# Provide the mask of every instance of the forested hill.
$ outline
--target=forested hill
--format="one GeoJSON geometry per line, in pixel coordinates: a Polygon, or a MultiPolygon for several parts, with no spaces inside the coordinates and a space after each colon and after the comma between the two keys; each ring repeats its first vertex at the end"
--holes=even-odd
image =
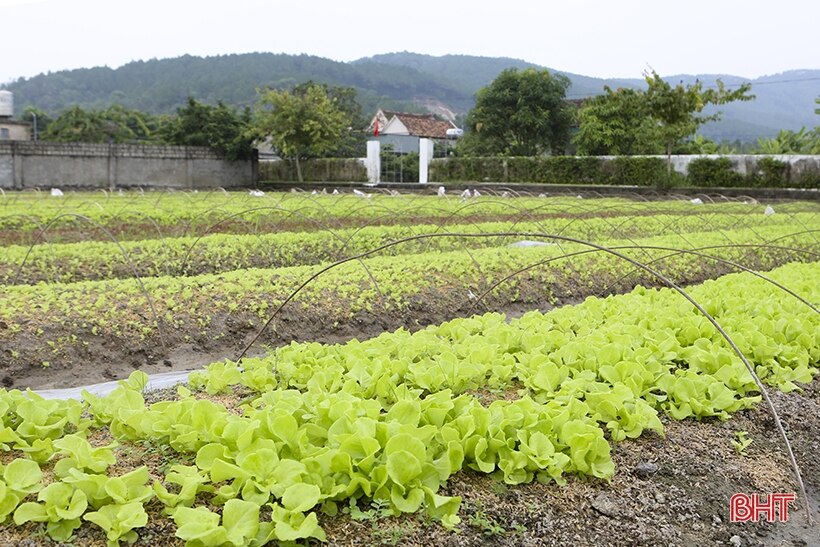
{"type": "MultiPolygon", "coordinates": [[[[541,69],[546,68],[535,64],[512,58],[496,58],[461,55],[432,56],[405,52],[379,55],[355,61],[353,65],[361,65],[374,62],[379,64],[406,67],[434,77],[445,82],[465,93],[473,95],[476,90],[492,82],[501,71],[508,68],[524,69],[529,68],[541,69]]],[[[568,92],[568,98],[582,98],[602,93],[604,85],[612,87],[636,87],[643,84],[643,79],[602,79],[549,69],[552,72],[563,74],[570,78],[572,85],[568,92]]]]}
{"type": "Polygon", "coordinates": [[[344,63],[313,56],[264,53],[252,53],[209,57],[184,56],[170,59],[131,62],[116,69],[101,67],[56,72],[18,80],[4,87],[15,93],[17,110],[33,105],[51,114],[74,104],[87,108],[102,108],[114,103],[152,113],[170,113],[184,104],[189,96],[211,103],[221,100],[227,104],[238,106],[252,105],[256,100],[258,88],[285,87],[310,80],[333,85],[355,87],[365,112],[383,102],[391,106],[406,106],[417,98],[435,98],[460,110],[470,108],[472,93],[459,91],[435,77],[402,67],[371,62],[356,64],[344,63]]]}
{"type": "MultiPolygon", "coordinates": [[[[152,113],[172,113],[191,96],[210,103],[220,100],[230,105],[245,106],[255,103],[257,88],[286,86],[311,80],[332,85],[355,87],[365,115],[380,106],[394,109],[417,110],[428,108],[464,114],[471,108],[476,90],[490,83],[504,68],[543,68],[521,60],[460,55],[431,56],[404,52],[379,55],[346,63],[313,56],[257,53],[203,57],[186,56],[169,59],[132,62],[116,69],[102,67],[62,71],[19,79],[3,87],[15,92],[15,103],[18,114],[29,104],[52,114],[74,104],[89,108],[104,108],[114,103],[152,113]]],[[[820,122],[814,111],[820,85],[820,70],[801,70],[752,80],[752,92],[758,97],[755,101],[724,106],[725,121],[705,125],[702,134],[723,140],[753,140],[758,136],[772,136],[780,129],[798,129],[803,126],[812,127],[820,122]]],[[[641,87],[643,79],[601,79],[563,72],[571,79],[568,98],[583,98],[602,92],[604,85],[615,87],[641,87]]],[[[669,81],[691,83],[697,78],[709,85],[718,77],[730,85],[746,80],[734,76],[670,76],[669,81]]]]}
{"type": "MultiPolygon", "coordinates": [[[[719,109],[723,114],[722,121],[710,123],[701,128],[700,133],[717,140],[755,141],[758,136],[774,136],[781,129],[799,130],[803,126],[810,128],[820,124],[820,117],[813,112],[817,107],[815,100],[820,94],[820,70],[795,70],[751,80],[731,75],[676,75],[665,77],[670,83],[694,84],[698,79],[706,86],[714,86],[717,78],[730,87],[751,81],[755,101],[724,105],[719,109]]],[[[375,56],[354,62],[353,65],[369,62],[410,68],[434,77],[465,93],[476,90],[492,81],[500,71],[508,67],[523,68],[545,68],[521,60],[506,58],[491,58],[461,55],[448,55],[437,57],[406,52],[375,56]]],[[[602,79],[549,69],[570,78],[572,85],[568,91],[568,98],[580,99],[601,93],[604,86],[645,88],[645,82],[638,73],[634,79],[602,79]]]]}

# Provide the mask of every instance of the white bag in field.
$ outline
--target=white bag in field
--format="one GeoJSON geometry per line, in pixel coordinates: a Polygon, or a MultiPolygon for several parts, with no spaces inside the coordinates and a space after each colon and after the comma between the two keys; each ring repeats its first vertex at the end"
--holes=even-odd
{"type": "Polygon", "coordinates": [[[767,206],[764,211],[764,215],[769,216],[775,214],[773,207],[769,206],[767,206]]]}
{"type": "Polygon", "coordinates": [[[51,192],[51,196],[62,197],[64,194],[60,189],[56,188],[52,188],[50,194],[51,192]]]}

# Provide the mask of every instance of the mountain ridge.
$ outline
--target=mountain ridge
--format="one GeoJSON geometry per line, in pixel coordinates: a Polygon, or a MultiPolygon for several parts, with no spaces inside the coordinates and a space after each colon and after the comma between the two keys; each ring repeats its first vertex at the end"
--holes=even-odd
{"type": "MultiPolygon", "coordinates": [[[[30,104],[52,114],[73,104],[88,108],[103,108],[114,103],[156,114],[173,112],[191,96],[212,104],[219,100],[239,108],[255,103],[257,88],[283,87],[311,80],[332,85],[356,87],[365,116],[379,107],[403,110],[424,110],[424,105],[439,104],[462,115],[473,106],[476,90],[489,83],[505,68],[535,68],[566,75],[572,83],[567,98],[583,98],[602,93],[604,87],[645,87],[643,78],[599,78],[552,69],[520,59],[463,55],[432,56],[408,52],[386,53],[344,62],[304,54],[296,55],[257,52],[203,57],[187,55],[173,58],[131,62],[116,68],[98,67],[64,70],[15,80],[0,87],[14,92],[18,113],[30,104]]],[[[739,76],[706,74],[665,76],[666,81],[690,84],[698,80],[709,86],[719,77],[728,87],[751,81],[755,101],[723,105],[724,120],[704,125],[699,133],[722,140],[751,140],[776,134],[781,129],[796,130],[803,126],[814,127],[820,120],[814,113],[820,78],[820,69],[795,69],[750,80],[739,76]]]]}

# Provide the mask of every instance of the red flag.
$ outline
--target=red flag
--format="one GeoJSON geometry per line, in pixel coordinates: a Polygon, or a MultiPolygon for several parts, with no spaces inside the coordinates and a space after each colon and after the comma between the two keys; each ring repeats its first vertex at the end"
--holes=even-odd
{"type": "Polygon", "coordinates": [[[374,136],[378,136],[379,134],[379,121],[377,117],[375,121],[374,132],[374,136]]]}

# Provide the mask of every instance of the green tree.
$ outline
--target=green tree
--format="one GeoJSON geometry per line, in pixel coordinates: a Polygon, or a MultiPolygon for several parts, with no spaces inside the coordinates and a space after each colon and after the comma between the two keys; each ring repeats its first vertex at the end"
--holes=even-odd
{"type": "Polygon", "coordinates": [[[569,139],[570,130],[574,117],[574,107],[565,101],[566,91],[570,84],[569,79],[562,75],[552,75],[546,70],[527,69],[522,71],[507,68],[490,85],[478,90],[475,107],[468,113],[467,122],[468,133],[460,144],[464,153],[474,155],[497,155],[534,156],[547,153],[563,154],[569,139]]]}
{"type": "Polygon", "coordinates": [[[614,91],[607,86],[604,94],[585,101],[578,113],[579,130],[574,139],[579,155],[620,155],[657,154],[663,152],[663,140],[656,122],[651,117],[645,93],[640,90],[620,88],[614,91]]]}
{"type": "MultiPolygon", "coordinates": [[[[40,133],[43,140],[62,142],[113,143],[138,142],[149,142],[152,138],[152,128],[156,124],[150,115],[134,110],[130,110],[118,105],[114,105],[105,110],[85,110],[79,106],[75,106],[64,111],[53,121],[43,118],[47,125],[40,133]]],[[[41,122],[41,116],[36,111],[27,111],[30,117],[32,112],[38,115],[38,127],[41,122]]]]}
{"type": "Polygon", "coordinates": [[[38,141],[47,131],[48,127],[53,120],[45,111],[33,106],[26,106],[23,112],[22,117],[23,120],[32,124],[33,135],[38,141]]]}
{"type": "Polygon", "coordinates": [[[325,157],[363,157],[366,153],[366,145],[367,135],[363,129],[367,124],[368,120],[363,116],[362,108],[358,101],[356,88],[345,86],[329,86],[325,84],[320,84],[310,81],[295,86],[291,92],[297,95],[304,95],[309,87],[317,85],[323,89],[335,107],[345,114],[349,121],[348,129],[341,135],[337,145],[326,150],[321,155],[325,157]]]}
{"type": "Polygon", "coordinates": [[[693,85],[685,86],[681,83],[674,87],[663,79],[654,71],[644,74],[647,84],[646,98],[650,116],[657,122],[665,147],[668,160],[668,173],[671,177],[671,155],[675,145],[694,134],[701,125],[720,118],[720,112],[710,115],[699,115],[707,105],[720,105],[735,101],[747,101],[755,98],[748,94],[751,88],[751,84],[744,84],[734,91],[727,90],[721,80],[717,80],[717,88],[703,89],[703,83],[698,81],[693,85]]]}
{"type": "Polygon", "coordinates": [[[119,136],[116,130],[106,122],[100,112],[95,110],[85,110],[77,105],[60,113],[54,121],[50,123],[47,129],[42,135],[43,140],[62,142],[75,142],[102,143],[112,141],[119,136]]]}
{"type": "Polygon", "coordinates": [[[680,154],[718,154],[725,155],[736,154],[739,152],[738,148],[735,144],[724,142],[718,143],[701,135],[697,135],[691,139],[681,143],[676,146],[673,153],[680,154]]]}
{"type": "Polygon", "coordinates": [[[154,133],[158,127],[158,121],[154,116],[140,111],[126,108],[118,104],[109,107],[101,114],[108,124],[113,124],[117,129],[118,133],[121,132],[127,141],[151,142],[155,138],[154,133]]]}
{"type": "Polygon", "coordinates": [[[350,120],[347,114],[341,110],[328,94],[327,90],[321,85],[313,84],[294,91],[272,89],[261,94],[255,113],[251,135],[260,140],[269,139],[274,149],[283,157],[295,159],[298,181],[303,182],[300,161],[310,157],[320,157],[338,145],[350,126],[350,120]]]}
{"type": "Polygon", "coordinates": [[[251,115],[248,108],[239,113],[228,107],[220,101],[215,106],[202,103],[190,96],[187,105],[177,110],[177,115],[164,121],[158,131],[163,142],[176,145],[209,147],[231,159],[247,158],[251,155],[253,137],[249,135],[251,115]]]}
{"type": "Polygon", "coordinates": [[[820,127],[816,127],[810,132],[804,127],[797,131],[781,130],[776,137],[765,139],[758,139],[758,146],[754,153],[761,154],[820,154],[820,127]]]}
{"type": "Polygon", "coordinates": [[[302,96],[307,92],[309,88],[316,86],[320,87],[339,110],[345,113],[353,126],[361,126],[365,125],[367,120],[363,116],[361,106],[357,99],[357,92],[355,88],[347,86],[329,86],[326,84],[309,81],[294,86],[292,93],[302,96]]]}

